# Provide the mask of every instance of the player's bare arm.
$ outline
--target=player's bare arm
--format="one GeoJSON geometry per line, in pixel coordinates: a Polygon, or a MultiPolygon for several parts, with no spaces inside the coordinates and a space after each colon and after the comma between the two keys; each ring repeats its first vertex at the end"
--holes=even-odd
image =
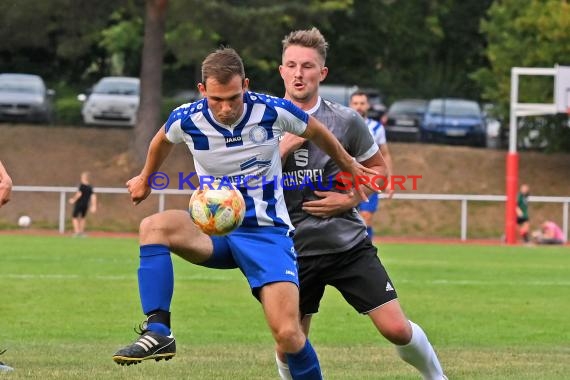
{"type": "MultiPolygon", "coordinates": [[[[373,176],[379,173],[360,164],[348,153],[337,139],[323,124],[313,117],[309,116],[307,127],[301,137],[309,139],[313,142],[333,159],[342,171],[349,173],[354,178],[373,176]]],[[[365,187],[370,187],[372,191],[374,189],[369,185],[360,186],[355,190],[363,200],[367,200],[367,196],[364,190],[365,187]]]]}
{"type": "Polygon", "coordinates": [[[126,185],[131,197],[132,202],[136,205],[148,197],[152,190],[148,181],[152,173],[158,171],[164,161],[171,151],[174,145],[167,140],[164,130],[162,126],[151,141],[144,166],[140,174],[127,181],[126,185]]]}
{"type": "Polygon", "coordinates": [[[280,155],[282,162],[284,163],[288,156],[296,150],[299,149],[306,140],[305,138],[286,132],[283,137],[279,143],[280,155]]]}
{"type": "MultiPolygon", "coordinates": [[[[323,218],[327,218],[339,215],[357,206],[361,200],[359,196],[352,191],[346,193],[342,193],[330,191],[315,191],[315,194],[322,199],[309,201],[303,203],[303,210],[311,215],[323,218]]],[[[367,168],[373,170],[383,177],[389,172],[385,161],[379,151],[370,158],[360,163],[367,168]]],[[[368,196],[375,190],[368,187],[362,187],[368,196]]],[[[376,184],[379,187],[383,186],[381,177],[380,177],[376,184]]]]}

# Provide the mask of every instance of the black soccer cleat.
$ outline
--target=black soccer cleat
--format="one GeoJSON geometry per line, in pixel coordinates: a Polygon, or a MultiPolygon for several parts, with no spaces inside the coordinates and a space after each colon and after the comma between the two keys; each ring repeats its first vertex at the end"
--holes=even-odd
{"type": "MultiPolygon", "coordinates": [[[[7,365],[0,361],[0,372],[10,372],[14,370],[13,368],[7,365]]],[[[4,354],[6,351],[6,349],[2,350],[0,350],[0,355],[4,354]]]]}
{"type": "Polygon", "coordinates": [[[151,331],[146,330],[141,332],[139,339],[132,344],[125,347],[116,352],[113,356],[113,360],[118,364],[125,365],[137,364],[144,360],[153,359],[157,361],[164,359],[165,360],[169,360],[175,356],[176,352],[176,348],[175,339],[172,334],[168,336],[161,335],[151,331]]]}

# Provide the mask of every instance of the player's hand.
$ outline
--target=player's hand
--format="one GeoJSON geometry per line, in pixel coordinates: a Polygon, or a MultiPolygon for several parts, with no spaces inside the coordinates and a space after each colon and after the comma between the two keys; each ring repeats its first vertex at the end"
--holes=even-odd
{"type": "Polygon", "coordinates": [[[364,187],[368,188],[372,192],[377,192],[378,188],[372,184],[372,177],[381,174],[376,171],[372,169],[366,167],[359,163],[354,159],[350,169],[351,180],[353,185],[353,190],[359,195],[361,200],[368,201],[368,198],[365,192],[364,187]]]}
{"type": "Polygon", "coordinates": [[[360,201],[360,197],[353,192],[347,193],[341,193],[330,191],[316,191],[313,193],[322,199],[317,200],[303,202],[302,208],[304,211],[311,215],[323,218],[329,218],[343,213],[355,207],[360,201]]]}
{"type": "Polygon", "coordinates": [[[1,182],[0,180],[0,207],[10,201],[12,189],[12,185],[11,181],[6,180],[2,180],[1,182]]]}
{"type": "Polygon", "coordinates": [[[147,180],[143,176],[139,175],[130,179],[126,184],[128,190],[132,201],[134,205],[137,205],[149,196],[152,190],[147,180]]]}

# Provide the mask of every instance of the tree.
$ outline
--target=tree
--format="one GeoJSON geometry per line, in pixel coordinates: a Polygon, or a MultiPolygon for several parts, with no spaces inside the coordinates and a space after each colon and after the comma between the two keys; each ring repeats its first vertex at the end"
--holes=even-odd
{"type": "Polygon", "coordinates": [[[135,13],[133,16],[125,7],[115,11],[111,16],[113,24],[101,31],[102,38],[99,45],[107,51],[110,64],[110,74],[119,76],[128,75],[137,75],[140,70],[140,58],[143,40],[141,36],[143,29],[143,22],[142,17],[135,13]]]}
{"type": "Polygon", "coordinates": [[[162,95],[162,72],[164,49],[164,40],[168,0],[146,0],[146,15],[143,44],[141,72],[141,94],[136,126],[133,132],[135,135],[133,149],[134,157],[139,164],[143,163],[146,157],[147,150],[149,143],[156,131],[160,121],[159,120],[162,95]]]}
{"type": "Polygon", "coordinates": [[[479,88],[467,75],[487,62],[482,54],[485,44],[484,37],[479,30],[479,21],[491,4],[491,0],[433,0],[411,1],[379,0],[377,1],[355,1],[348,11],[335,12],[328,27],[323,30],[328,38],[331,46],[328,62],[330,69],[328,81],[332,83],[344,83],[378,88],[391,99],[406,97],[425,97],[455,96],[479,99],[479,88]]]}
{"type": "MultiPolygon", "coordinates": [[[[473,73],[473,78],[479,82],[483,90],[482,97],[498,105],[506,121],[508,116],[510,93],[510,72],[512,67],[554,67],[555,64],[570,65],[570,5],[567,1],[555,0],[528,0],[523,7],[519,0],[505,0],[493,3],[488,12],[486,19],[481,22],[481,29],[486,36],[488,43],[485,53],[490,63],[490,67],[481,69],[473,73]]],[[[552,101],[553,93],[553,83],[551,79],[526,77],[520,82],[519,93],[519,100],[523,102],[543,103],[552,101]]],[[[546,133],[550,137],[549,148],[570,150],[570,131],[562,117],[541,117],[536,130],[540,133],[546,133]],[[539,126],[549,124],[548,128],[539,126]]]]}
{"type": "Polygon", "coordinates": [[[0,70],[37,73],[50,81],[77,83],[90,67],[96,66],[105,68],[103,64],[105,51],[99,47],[102,29],[109,25],[110,17],[115,10],[129,6],[131,2],[135,7],[138,0],[101,0],[97,1],[77,0],[54,0],[39,2],[31,0],[16,1],[0,0],[0,9],[2,9],[2,23],[0,23],[0,38],[3,42],[0,48],[0,70]]]}
{"type": "Polygon", "coordinates": [[[193,87],[195,81],[200,80],[200,63],[205,56],[214,49],[222,45],[230,46],[236,49],[243,59],[248,75],[253,79],[251,83],[252,89],[280,94],[284,91],[277,70],[281,55],[281,39],[292,30],[326,24],[328,16],[333,12],[342,12],[350,8],[353,0],[287,0],[229,0],[221,1],[171,0],[166,39],[169,51],[178,67],[189,66],[193,68],[194,78],[187,78],[189,85],[193,87]]]}

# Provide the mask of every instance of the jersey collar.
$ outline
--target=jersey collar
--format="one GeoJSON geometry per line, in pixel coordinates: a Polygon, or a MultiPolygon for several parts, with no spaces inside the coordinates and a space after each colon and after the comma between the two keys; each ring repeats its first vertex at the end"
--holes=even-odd
{"type": "Polygon", "coordinates": [[[315,105],[311,109],[304,111],[308,114],[311,115],[316,112],[319,107],[320,107],[322,100],[320,96],[319,96],[315,105]]]}

